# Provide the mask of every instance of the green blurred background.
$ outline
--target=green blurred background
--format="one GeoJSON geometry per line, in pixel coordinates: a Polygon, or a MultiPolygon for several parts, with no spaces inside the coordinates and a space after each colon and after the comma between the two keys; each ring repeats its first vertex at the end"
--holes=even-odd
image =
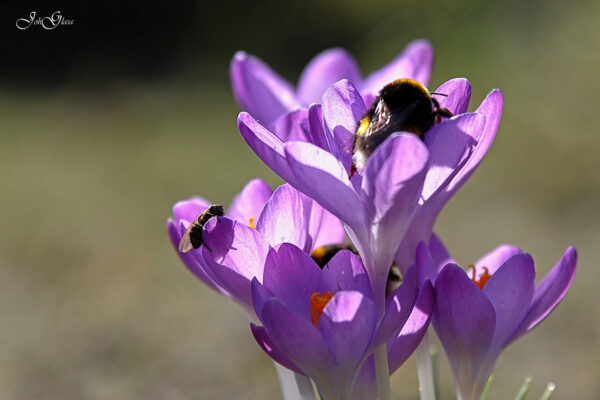
{"type": "MultiPolygon", "coordinates": [[[[600,3],[596,1],[389,1],[374,2],[309,0],[301,2],[131,3],[105,2],[101,4],[74,2],[1,5],[2,35],[0,70],[0,305],[0,399],[276,399],[281,396],[272,364],[250,337],[247,318],[240,308],[203,286],[180,263],[166,236],[165,223],[174,202],[196,194],[226,205],[250,178],[262,177],[275,186],[281,181],[262,165],[241,139],[234,122],[238,111],[229,87],[228,63],[238,48],[259,56],[294,83],[313,54],[335,45],[353,52],[365,75],[385,64],[415,38],[428,38],[437,50],[431,89],[453,77],[467,76],[473,85],[472,110],[493,87],[502,88],[506,102],[497,139],[479,170],[443,212],[436,229],[460,263],[469,264],[501,242],[515,243],[534,255],[540,276],[548,271],[570,243],[577,246],[581,262],[571,291],[555,313],[532,333],[512,345],[499,359],[490,399],[512,399],[525,375],[533,375],[532,400],[538,397],[547,381],[557,381],[556,399],[600,399],[600,304],[598,297],[600,246],[600,138],[598,130],[600,3]],[[31,9],[46,15],[58,9],[75,24],[52,31],[16,31],[14,20],[27,16],[31,9]]],[[[395,399],[418,399],[414,362],[411,358],[392,378],[395,399]]],[[[441,355],[442,399],[453,399],[450,371],[441,355]]]]}

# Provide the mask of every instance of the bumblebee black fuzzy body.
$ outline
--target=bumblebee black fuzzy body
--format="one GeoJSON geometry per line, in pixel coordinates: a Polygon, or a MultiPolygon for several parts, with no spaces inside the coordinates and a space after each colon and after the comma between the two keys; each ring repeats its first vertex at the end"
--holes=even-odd
{"type": "Polygon", "coordinates": [[[353,145],[353,158],[352,173],[357,170],[362,171],[366,164],[367,159],[380,144],[393,133],[401,131],[411,132],[423,139],[425,134],[436,122],[440,122],[442,117],[451,117],[452,113],[448,110],[440,107],[439,103],[425,87],[417,81],[410,79],[400,79],[384,86],[379,95],[375,99],[371,107],[361,119],[355,133],[353,145]]]}
{"type": "Polygon", "coordinates": [[[189,226],[179,242],[179,252],[185,253],[193,249],[197,249],[203,244],[205,244],[203,238],[204,225],[212,218],[222,216],[224,215],[224,209],[222,205],[218,204],[211,205],[198,216],[189,226]]]}

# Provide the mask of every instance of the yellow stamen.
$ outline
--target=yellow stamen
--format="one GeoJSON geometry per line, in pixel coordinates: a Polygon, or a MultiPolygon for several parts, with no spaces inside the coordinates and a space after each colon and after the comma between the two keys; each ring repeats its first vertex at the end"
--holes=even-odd
{"type": "Polygon", "coordinates": [[[311,295],[310,313],[311,319],[312,324],[316,327],[318,327],[320,316],[321,316],[326,305],[334,296],[330,291],[326,291],[322,296],[320,292],[316,292],[311,295]]]}
{"type": "Polygon", "coordinates": [[[256,229],[256,227],[254,223],[254,217],[250,217],[249,220],[249,224],[248,224],[252,229],[256,229]]]}
{"type": "Polygon", "coordinates": [[[471,280],[479,287],[480,291],[485,285],[491,277],[491,276],[487,267],[480,267],[483,271],[483,273],[477,278],[476,268],[474,264],[470,264],[468,267],[468,270],[472,270],[472,275],[471,280]]]}

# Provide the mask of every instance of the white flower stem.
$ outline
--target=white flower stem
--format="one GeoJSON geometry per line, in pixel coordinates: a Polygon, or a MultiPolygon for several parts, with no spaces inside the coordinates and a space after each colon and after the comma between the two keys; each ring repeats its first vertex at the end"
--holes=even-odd
{"type": "Polygon", "coordinates": [[[308,377],[298,374],[282,366],[275,362],[273,362],[275,366],[279,380],[283,396],[283,400],[316,400],[316,399],[312,384],[308,377]]]}
{"type": "Polygon", "coordinates": [[[419,384],[420,400],[435,400],[435,383],[434,381],[432,364],[431,360],[430,347],[428,332],[426,332],[421,342],[416,350],[417,371],[419,384]]]}
{"type": "Polygon", "coordinates": [[[374,357],[376,377],[376,386],[377,390],[378,400],[391,400],[391,392],[389,374],[389,370],[387,348],[385,343],[375,350],[374,357]]]}

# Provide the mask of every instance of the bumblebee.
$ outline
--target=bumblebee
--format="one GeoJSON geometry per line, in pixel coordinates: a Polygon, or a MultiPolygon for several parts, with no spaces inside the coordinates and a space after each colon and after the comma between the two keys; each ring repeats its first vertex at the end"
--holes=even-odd
{"type": "Polygon", "coordinates": [[[355,247],[351,244],[334,244],[330,245],[327,245],[316,248],[311,254],[312,259],[316,262],[321,269],[341,250],[347,250],[352,252],[357,255],[359,255],[355,247]]]}
{"type": "Polygon", "coordinates": [[[199,248],[202,244],[206,245],[203,239],[203,233],[205,224],[213,217],[219,217],[224,215],[224,207],[220,204],[212,204],[198,216],[190,225],[180,240],[178,248],[181,253],[185,253],[193,249],[199,248]]]}
{"type": "MultiPolygon", "coordinates": [[[[352,252],[358,256],[358,252],[352,244],[333,244],[331,245],[327,245],[316,248],[311,254],[312,259],[316,262],[322,270],[328,262],[341,250],[347,250],[352,252]]],[[[388,274],[386,289],[386,296],[397,288],[401,284],[403,279],[399,269],[394,261],[388,274]]]]}
{"type": "Polygon", "coordinates": [[[375,99],[371,107],[361,119],[355,133],[353,144],[353,161],[351,175],[355,172],[363,170],[368,158],[381,143],[394,132],[402,131],[411,132],[423,139],[426,132],[436,123],[441,122],[442,117],[450,118],[453,114],[447,109],[440,107],[439,103],[431,94],[446,96],[438,93],[431,93],[420,82],[410,79],[399,79],[384,86],[380,93],[375,99]]]}

